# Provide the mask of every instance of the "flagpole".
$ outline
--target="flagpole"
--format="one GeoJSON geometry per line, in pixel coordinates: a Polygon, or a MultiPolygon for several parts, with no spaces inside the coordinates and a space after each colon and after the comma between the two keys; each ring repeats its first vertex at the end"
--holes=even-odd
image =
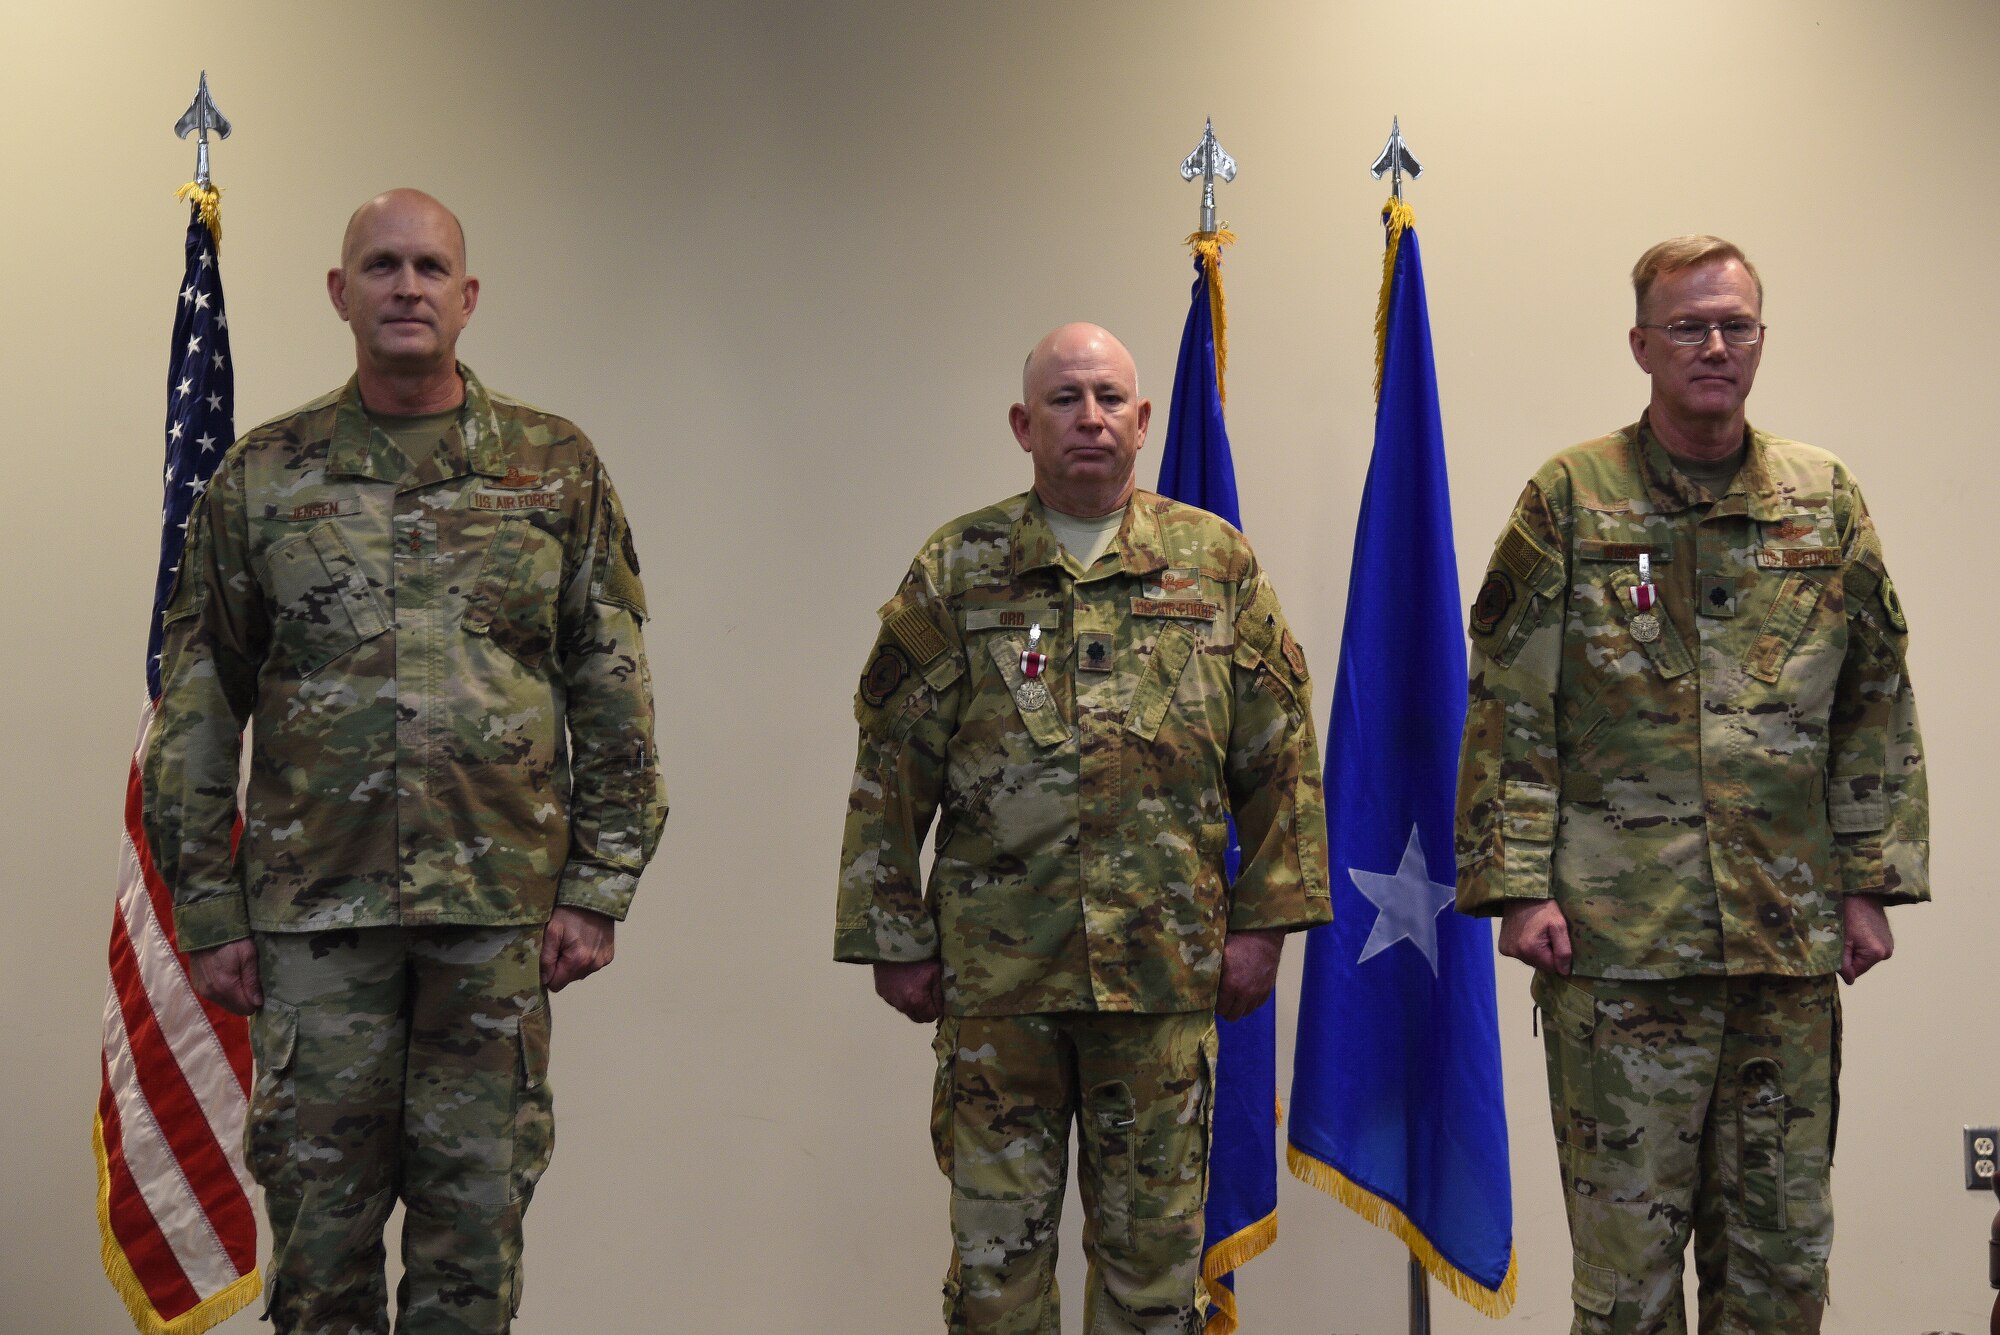
{"type": "MultiPolygon", "coordinates": [[[[1400,205],[1403,200],[1403,181],[1405,170],[1413,180],[1422,174],[1423,168],[1408,148],[1401,134],[1399,116],[1392,116],[1392,131],[1385,146],[1371,167],[1371,175],[1378,180],[1387,173],[1391,179],[1392,198],[1400,205]]],[[[1410,1335],[1431,1335],[1429,1291],[1429,1273],[1413,1251],[1408,1259],[1408,1306],[1410,1335]]]]}

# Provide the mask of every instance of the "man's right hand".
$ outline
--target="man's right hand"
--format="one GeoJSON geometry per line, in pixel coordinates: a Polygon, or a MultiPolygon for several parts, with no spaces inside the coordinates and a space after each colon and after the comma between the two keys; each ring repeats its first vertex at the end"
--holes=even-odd
{"type": "Polygon", "coordinates": [[[190,976],[196,992],[202,997],[236,1014],[251,1015],[264,1004],[255,941],[245,938],[208,949],[188,953],[190,976]]]}
{"type": "Polygon", "coordinates": [[[1509,901],[1503,907],[1498,949],[1502,954],[1519,959],[1537,969],[1567,975],[1571,969],[1572,949],[1567,921],[1555,899],[1509,901]]]}
{"type": "Polygon", "coordinates": [[[912,1021],[918,1023],[932,1023],[942,1015],[944,1008],[941,961],[933,959],[909,963],[878,962],[873,965],[875,990],[885,1001],[912,1021]]]}

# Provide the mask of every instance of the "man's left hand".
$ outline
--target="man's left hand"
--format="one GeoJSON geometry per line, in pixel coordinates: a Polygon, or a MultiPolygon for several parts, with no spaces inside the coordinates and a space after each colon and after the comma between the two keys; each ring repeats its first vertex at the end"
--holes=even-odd
{"type": "Polygon", "coordinates": [[[1233,1021],[1250,1014],[1268,998],[1275,986],[1284,937],[1281,929],[1232,932],[1226,937],[1216,1013],[1220,1018],[1233,1021]]]}
{"type": "Polygon", "coordinates": [[[572,906],[557,906],[546,926],[540,961],[542,982],[548,991],[554,992],[605,967],[613,959],[616,920],[599,912],[572,906]]]}
{"type": "Polygon", "coordinates": [[[1893,936],[1882,901],[1873,895],[1851,894],[1842,898],[1842,914],[1844,939],[1840,977],[1850,985],[1875,965],[1889,959],[1894,949],[1893,936]]]}

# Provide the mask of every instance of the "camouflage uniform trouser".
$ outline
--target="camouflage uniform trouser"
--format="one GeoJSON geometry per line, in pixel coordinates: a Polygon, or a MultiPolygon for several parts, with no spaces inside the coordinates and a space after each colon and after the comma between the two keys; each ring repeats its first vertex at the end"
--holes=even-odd
{"type": "Polygon", "coordinates": [[[1683,1254],[1693,1233],[1702,1335],[1793,1335],[1819,1331],[1832,1233],[1829,1181],[1838,1104],[1839,1002],[1833,977],[1708,977],[1655,981],[1626,981],[1536,974],[1532,991],[1544,1021],[1552,1107],[1574,1255],[1574,1335],[1681,1335],[1687,1328],[1682,1294],[1683,1254]]]}
{"type": "Polygon", "coordinates": [[[1083,1243],[1089,1264],[1085,1335],[1160,1335],[1201,1330],[1207,1303],[1199,1285],[1216,1037],[1209,1013],[1142,1014],[1085,1012],[997,1017],[947,1017],[940,1022],[934,1043],[938,1064],[932,1127],[939,1165],[950,1180],[954,1252],[944,1287],[945,1322],[951,1335],[1058,1335],[1060,1309],[1054,1270],[1072,1118],[1080,1125],[1080,1184],[1086,1216],[1083,1243]]]}
{"type": "Polygon", "coordinates": [[[522,1215],[553,1148],[552,1098],[546,1081],[550,1018],[539,975],[540,927],[433,927],[260,934],[256,937],[265,1001],[250,1027],[257,1076],[246,1134],[247,1164],[265,1191],[274,1244],[267,1274],[270,1315],[280,1335],[380,1335],[388,1330],[382,1234],[396,1198],[406,1204],[396,1331],[408,1335],[502,1335],[518,1305],[522,1215]]]}

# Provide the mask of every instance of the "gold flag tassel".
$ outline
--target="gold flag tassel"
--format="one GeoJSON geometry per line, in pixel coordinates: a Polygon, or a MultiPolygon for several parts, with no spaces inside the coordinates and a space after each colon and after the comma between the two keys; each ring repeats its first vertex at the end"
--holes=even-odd
{"type": "Polygon", "coordinates": [[[1269,1248],[1275,1242],[1277,1234],[1277,1215],[1273,1212],[1229,1237],[1209,1246],[1205,1252],[1202,1270],[1203,1284],[1209,1299],[1210,1313],[1203,1335],[1235,1335],[1240,1322],[1235,1293],[1221,1282],[1224,1276],[1240,1268],[1269,1248]]]}
{"type": "Polygon", "coordinates": [[[192,181],[177,189],[177,198],[190,201],[199,211],[202,223],[207,228],[219,250],[221,231],[219,215],[220,188],[211,184],[207,186],[192,181]]]}
{"type": "Polygon", "coordinates": [[[1382,217],[1386,232],[1385,258],[1375,323],[1376,347],[1374,394],[1379,404],[1385,362],[1391,290],[1400,241],[1404,230],[1414,225],[1414,213],[1404,202],[1392,196],[1383,206],[1382,217]]]}
{"type": "Polygon", "coordinates": [[[1227,327],[1226,306],[1221,275],[1221,248],[1236,241],[1235,235],[1224,226],[1213,232],[1196,232],[1185,240],[1201,263],[1209,297],[1211,320],[1214,337],[1218,399],[1226,405],[1225,379],[1227,358],[1226,335],[1227,327]]]}
{"type": "Polygon", "coordinates": [[[1331,1196],[1373,1224],[1397,1236],[1432,1277],[1455,1296],[1489,1318],[1502,1318],[1512,1310],[1517,1298],[1517,1255],[1511,1251],[1506,1274],[1498,1290],[1489,1290],[1445,1260],[1424,1234],[1396,1206],[1351,1180],[1334,1167],[1288,1145],[1287,1162],[1294,1176],[1331,1196]]]}

